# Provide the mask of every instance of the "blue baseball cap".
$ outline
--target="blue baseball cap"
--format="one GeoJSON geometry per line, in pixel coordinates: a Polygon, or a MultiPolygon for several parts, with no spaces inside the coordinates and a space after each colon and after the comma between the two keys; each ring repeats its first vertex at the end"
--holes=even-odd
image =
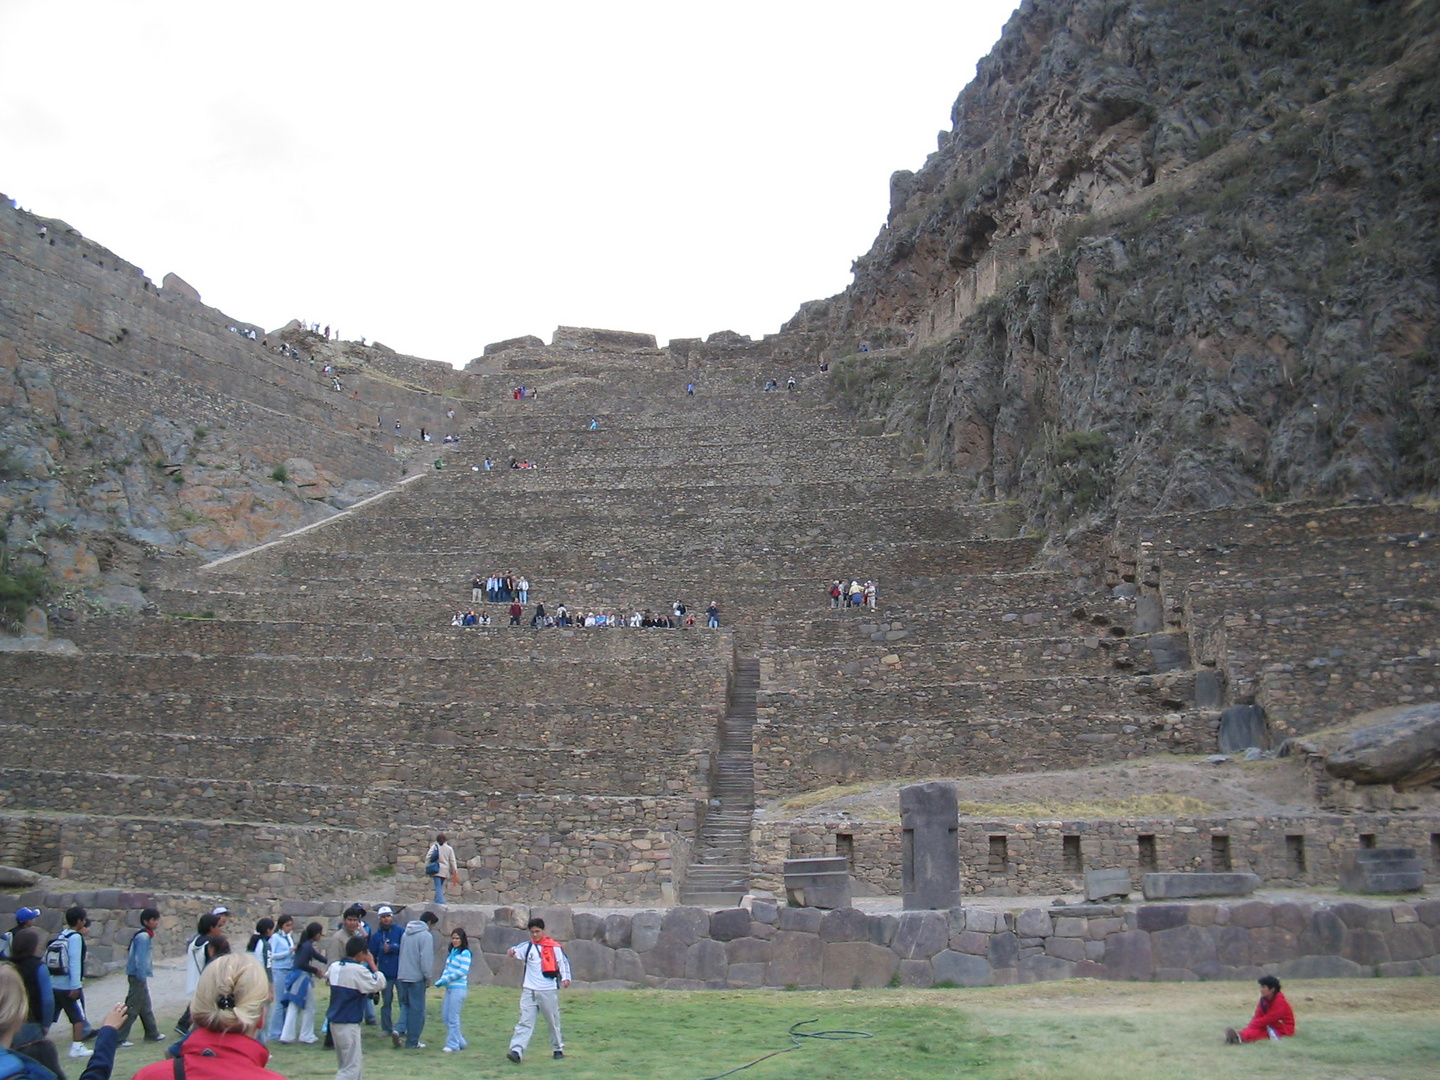
{"type": "Polygon", "coordinates": [[[41,913],[39,909],[28,907],[21,907],[16,911],[15,916],[17,924],[34,921],[40,917],[41,913]]]}

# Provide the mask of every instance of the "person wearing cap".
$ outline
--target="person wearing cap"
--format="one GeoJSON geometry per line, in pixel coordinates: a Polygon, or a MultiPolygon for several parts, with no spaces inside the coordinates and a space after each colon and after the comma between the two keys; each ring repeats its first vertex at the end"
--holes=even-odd
{"type": "Polygon", "coordinates": [[[386,978],[381,992],[380,1026],[387,1036],[393,1031],[393,1001],[398,974],[401,942],[404,935],[404,929],[395,923],[393,910],[388,904],[377,907],[378,925],[369,936],[369,951],[376,962],[377,968],[386,978]]]}
{"type": "Polygon", "coordinates": [[[15,926],[0,936],[0,959],[8,959],[15,933],[31,925],[41,914],[40,910],[32,907],[20,907],[15,914],[15,926]]]}

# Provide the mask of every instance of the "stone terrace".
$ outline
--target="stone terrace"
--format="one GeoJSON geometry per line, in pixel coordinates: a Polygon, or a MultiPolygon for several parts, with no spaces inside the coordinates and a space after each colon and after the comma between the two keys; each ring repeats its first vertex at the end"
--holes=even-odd
{"type": "MultiPolygon", "coordinates": [[[[435,447],[445,466],[338,520],[238,559],[177,573],[150,594],[158,611],[144,618],[92,620],[75,633],[82,657],[0,655],[9,738],[75,748],[63,763],[3,773],[4,811],[56,822],[34,850],[75,876],[103,872],[151,888],[178,887],[169,864],[145,856],[147,829],[170,838],[181,820],[223,830],[245,890],[315,891],[371,866],[390,865],[411,892],[428,835],[440,827],[460,836],[466,902],[655,903],[683,892],[691,863],[728,889],[776,883],[779,859],[849,850],[868,889],[899,891],[894,823],[788,822],[775,810],[752,829],[750,865],[724,865],[747,799],[773,799],[838,783],[1037,770],[1215,749],[1220,706],[1251,699],[1265,707],[1275,739],[1366,708],[1434,694],[1435,649],[1433,513],[1408,507],[1251,508],[1123,523],[1114,534],[1106,580],[1045,566],[1040,538],[1022,535],[1014,506],[969,506],[960,480],[912,474],[900,440],[866,434],[828,406],[823,382],[808,376],[797,391],[761,392],[763,379],[788,375],[760,346],[673,352],[638,347],[596,351],[526,345],[462,376],[469,421],[459,444],[435,447]],[[720,601],[723,630],[512,629],[497,604],[491,628],[452,629],[449,615],[471,605],[469,579],[498,570],[530,578],[530,605],[626,613],[683,599],[702,624],[705,603],[720,601]],[[832,578],[878,581],[878,610],[832,610],[824,589],[832,578]],[[737,660],[759,662],[752,718],[749,685],[736,693],[737,660]],[[101,831],[107,815],[130,821],[119,843],[101,831]],[[736,757],[740,732],[749,732],[750,763],[736,757]],[[335,858],[307,860],[322,836],[335,858]],[[540,392],[520,402],[508,390],[521,383],[540,392]],[[507,469],[511,457],[537,462],[535,470],[507,469]]],[[[1055,888],[1076,879],[1057,832],[1004,821],[967,823],[962,840],[970,888],[1001,893],[1055,888]],[[1024,855],[992,864],[997,835],[1024,855]]],[[[1192,858],[1189,837],[1244,825],[1139,822],[1153,846],[1137,845],[1135,823],[1097,823],[1083,857],[1113,863],[1192,858]]],[[[1352,831],[1410,840],[1440,831],[1429,817],[1360,816],[1318,822],[1311,875],[1328,870],[1352,831]]],[[[1235,855],[1263,876],[1287,881],[1288,833],[1235,855]]]]}

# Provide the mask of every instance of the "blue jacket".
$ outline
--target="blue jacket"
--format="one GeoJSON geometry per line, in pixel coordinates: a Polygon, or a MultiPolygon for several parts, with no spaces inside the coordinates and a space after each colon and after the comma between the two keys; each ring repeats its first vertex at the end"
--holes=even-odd
{"type": "Polygon", "coordinates": [[[379,969],[390,983],[398,979],[401,941],[405,930],[398,924],[393,922],[388,931],[377,927],[369,936],[369,950],[379,969]]]}
{"type": "Polygon", "coordinates": [[[142,928],[135,933],[131,939],[127,956],[126,975],[133,978],[147,980],[153,976],[153,935],[146,929],[142,928]]]}
{"type": "Polygon", "coordinates": [[[365,999],[371,994],[383,989],[386,983],[385,976],[377,972],[371,972],[368,966],[351,959],[341,959],[330,966],[328,978],[331,989],[331,1000],[326,1012],[326,1018],[330,1024],[358,1024],[363,1021],[365,999]]]}

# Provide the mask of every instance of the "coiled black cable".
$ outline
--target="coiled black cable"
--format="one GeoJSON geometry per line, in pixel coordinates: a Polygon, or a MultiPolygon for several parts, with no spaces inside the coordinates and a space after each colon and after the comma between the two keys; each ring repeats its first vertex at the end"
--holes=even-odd
{"type": "Polygon", "coordinates": [[[800,1048],[803,1044],[801,1039],[816,1039],[838,1041],[874,1038],[873,1033],[855,1030],[837,1029],[808,1032],[796,1030],[806,1025],[818,1022],[819,1017],[804,1021],[800,1021],[790,1026],[788,1033],[792,1041],[792,1045],[771,1052],[740,1066],[712,1076],[701,1078],[701,1080],[720,1080],[774,1057],[800,1048]]]}

